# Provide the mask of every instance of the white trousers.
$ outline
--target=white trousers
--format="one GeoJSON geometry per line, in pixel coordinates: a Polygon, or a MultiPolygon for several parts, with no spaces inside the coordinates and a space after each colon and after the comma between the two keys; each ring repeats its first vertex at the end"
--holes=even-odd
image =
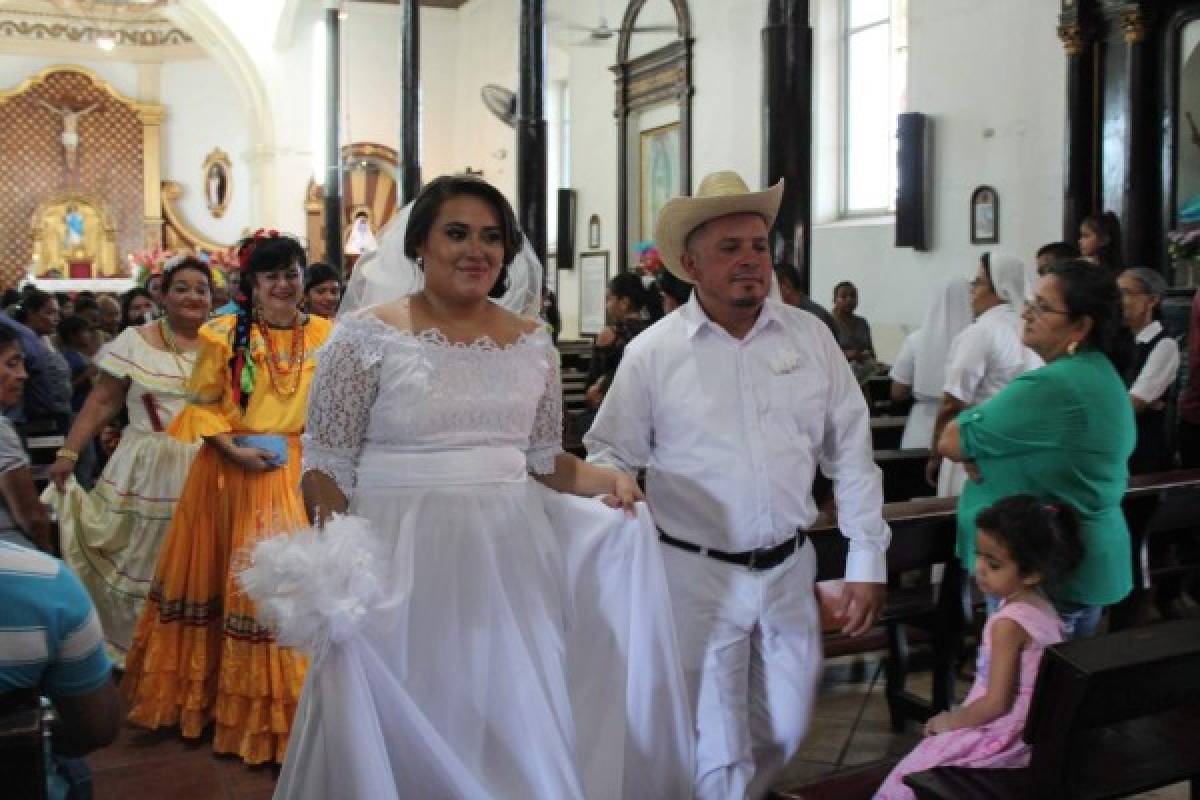
{"type": "Polygon", "coordinates": [[[734,800],[765,797],[779,769],[796,753],[807,731],[822,665],[820,629],[814,593],[815,552],[808,541],[800,551],[772,570],[754,571],[662,544],[663,553],[684,671],[697,728],[695,797],[699,800],[734,800]]]}

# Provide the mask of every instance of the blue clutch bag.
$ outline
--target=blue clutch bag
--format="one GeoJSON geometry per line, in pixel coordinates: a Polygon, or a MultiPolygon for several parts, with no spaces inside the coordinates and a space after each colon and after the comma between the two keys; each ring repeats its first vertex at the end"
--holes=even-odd
{"type": "Polygon", "coordinates": [[[288,461],[288,445],[286,437],[278,435],[260,434],[238,436],[234,438],[235,444],[240,447],[251,447],[269,452],[273,454],[272,464],[278,467],[286,465],[288,461]]]}

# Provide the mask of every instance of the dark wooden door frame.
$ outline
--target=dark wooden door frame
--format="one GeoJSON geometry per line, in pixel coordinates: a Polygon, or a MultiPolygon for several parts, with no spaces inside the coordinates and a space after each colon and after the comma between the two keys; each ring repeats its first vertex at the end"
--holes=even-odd
{"type": "Polygon", "coordinates": [[[691,103],[694,92],[692,72],[692,54],[694,40],[691,35],[691,22],[686,0],[670,0],[676,15],[678,39],[663,47],[630,60],[629,52],[636,20],[647,0],[630,0],[621,23],[617,46],[617,63],[611,69],[616,77],[615,115],[617,127],[618,174],[617,269],[621,271],[629,270],[629,157],[629,117],[631,113],[655,106],[673,102],[679,105],[680,141],[680,195],[691,195],[691,169],[692,127],[691,103]]]}

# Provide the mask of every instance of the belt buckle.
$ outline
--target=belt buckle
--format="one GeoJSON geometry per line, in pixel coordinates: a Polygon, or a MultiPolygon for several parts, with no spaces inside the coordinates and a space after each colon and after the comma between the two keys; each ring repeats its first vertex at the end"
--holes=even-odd
{"type": "Polygon", "coordinates": [[[760,550],[756,549],[750,551],[748,561],[746,565],[747,568],[752,570],[756,568],[756,564],[759,552],[760,550]]]}

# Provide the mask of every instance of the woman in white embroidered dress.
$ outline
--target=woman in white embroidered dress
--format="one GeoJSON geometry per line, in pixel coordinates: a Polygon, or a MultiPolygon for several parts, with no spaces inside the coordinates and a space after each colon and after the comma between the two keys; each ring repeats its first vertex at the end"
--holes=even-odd
{"type": "Polygon", "coordinates": [[[561,394],[556,353],[545,327],[488,301],[503,294],[504,272],[522,242],[513,214],[500,192],[479,179],[452,175],[427,185],[412,208],[404,237],[405,251],[425,272],[422,291],[343,318],[318,358],[304,443],[304,491],[311,518],[329,523],[321,533],[260,545],[242,582],[283,641],[305,640],[314,652],[276,797],[536,799],[686,797],[690,791],[691,730],[663,576],[650,519],[634,481],[619,473],[590,465],[561,451],[561,394]],[[351,531],[340,511],[366,519],[371,532],[351,531]],[[331,620],[323,632],[312,636],[310,610],[331,620]],[[604,497],[605,504],[557,493],[604,497]],[[294,623],[311,629],[298,635],[288,629],[294,623]],[[368,540],[356,553],[355,535],[368,540]]]}
{"type": "Polygon", "coordinates": [[[104,349],[96,362],[101,376],[73,425],[58,458],[50,469],[51,486],[45,490],[42,500],[56,507],[63,559],[82,580],[97,607],[112,660],[122,669],[135,626],[151,584],[162,540],[198,446],[179,442],[164,432],[186,402],[186,386],[199,347],[198,330],[210,314],[211,272],[201,261],[182,257],[165,267],[162,290],[166,315],[158,320],[126,328],[104,349]],[[129,421],[118,446],[91,492],[85,491],[72,476],[78,455],[122,409],[127,409],[129,421]]]}

